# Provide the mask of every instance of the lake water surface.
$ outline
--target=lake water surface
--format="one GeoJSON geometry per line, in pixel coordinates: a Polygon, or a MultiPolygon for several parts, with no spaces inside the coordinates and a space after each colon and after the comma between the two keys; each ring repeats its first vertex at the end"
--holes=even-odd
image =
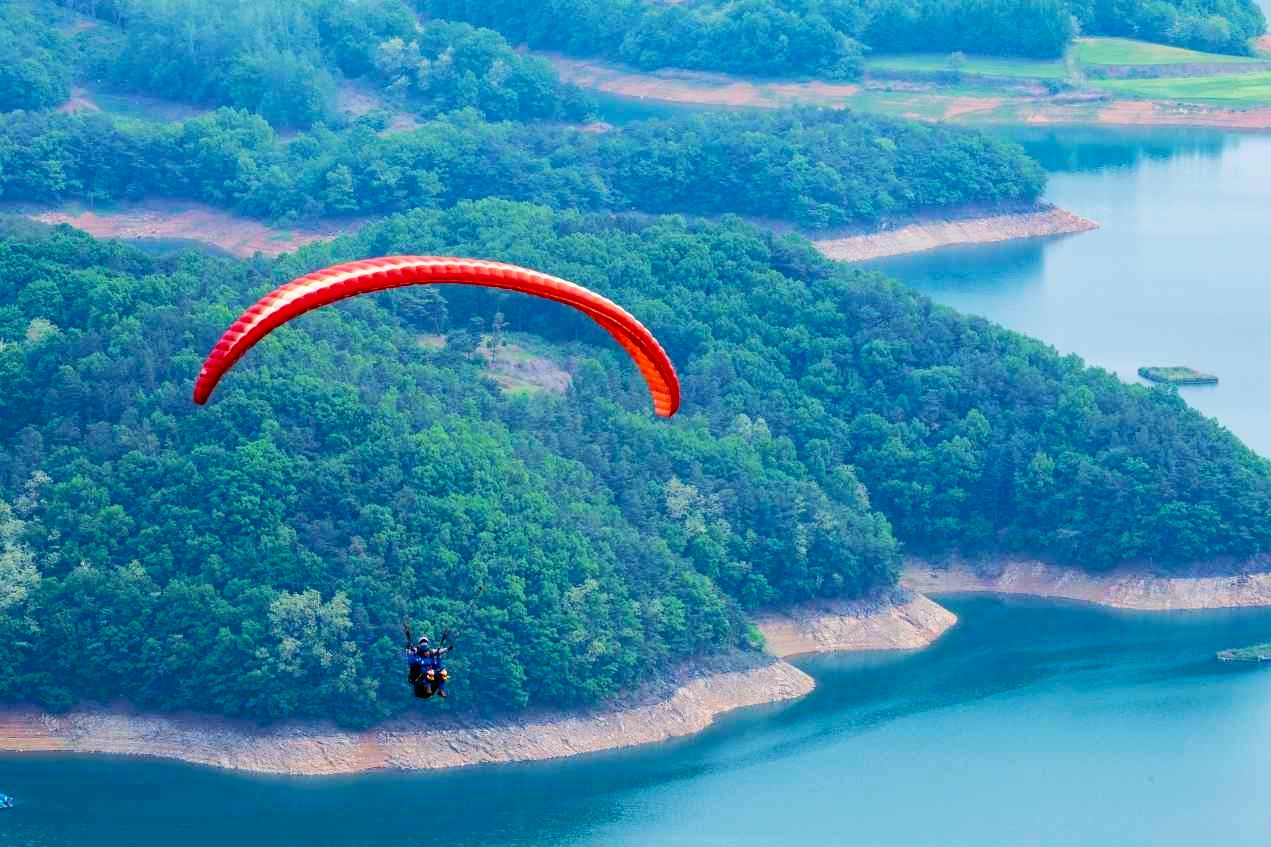
{"type": "MultiPolygon", "coordinates": [[[[478,768],[446,773],[306,779],[248,777],[165,762],[95,757],[0,757],[0,789],[23,799],[19,808],[0,813],[0,845],[22,847],[226,847],[411,847],[415,845],[861,845],[865,847],[992,847],[996,845],[1268,845],[1271,836],[1271,673],[1224,670],[1211,659],[1215,649],[1271,638],[1271,610],[1185,613],[1128,613],[1037,601],[964,598],[947,601],[963,621],[933,648],[913,654],[833,657],[806,662],[820,688],[798,703],[744,711],[694,739],[558,763],[478,768]]],[[[938,299],[1038,336],[1130,378],[1140,363],[1186,364],[1218,372],[1223,384],[1184,396],[1271,455],[1271,275],[1270,271],[1271,138],[1212,133],[1067,131],[1020,136],[1053,171],[1050,199],[1103,225],[1098,232],[1030,243],[940,251],[881,264],[938,299]]]]}
{"type": "Polygon", "coordinates": [[[1271,834],[1271,673],[1225,670],[1213,660],[1213,650],[1271,634],[1271,610],[1161,614],[1117,612],[1072,604],[966,597],[946,601],[963,621],[934,647],[918,653],[820,658],[804,663],[820,682],[816,693],[794,704],[746,710],[695,738],[660,746],[554,763],[477,768],[447,773],[304,779],[246,777],[178,764],[97,757],[0,757],[0,787],[22,796],[24,804],[0,815],[0,843],[25,847],[112,847],[266,845],[279,847],[404,847],[408,845],[836,845],[974,847],[997,845],[1266,845],[1271,834]]]}
{"type": "Polygon", "coordinates": [[[1199,410],[1215,417],[1263,455],[1271,455],[1271,275],[1271,136],[1176,130],[1107,130],[1062,128],[1011,134],[1052,171],[1047,199],[1100,224],[1100,230],[1053,239],[953,248],[872,262],[875,266],[957,309],[978,314],[1044,340],[1134,382],[1140,365],[1185,365],[1218,374],[1219,386],[1185,388],[1182,395],[1199,410]]]}

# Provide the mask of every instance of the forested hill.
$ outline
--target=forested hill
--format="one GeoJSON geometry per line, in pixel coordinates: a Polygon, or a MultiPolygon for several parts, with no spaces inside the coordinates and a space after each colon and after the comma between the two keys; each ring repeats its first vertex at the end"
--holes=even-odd
{"type": "Polygon", "coordinates": [[[340,132],[320,128],[283,142],[261,117],[225,108],[206,116],[170,124],[48,112],[16,112],[0,116],[0,197],[56,203],[77,198],[97,203],[157,196],[197,199],[251,216],[280,220],[349,215],[379,215],[419,207],[443,208],[461,200],[491,197],[540,202],[563,208],[716,214],[731,212],[793,222],[812,228],[875,223],[888,217],[960,207],[1035,201],[1044,189],[1045,173],[1017,146],[968,129],[861,115],[843,110],[806,109],[689,116],[638,122],[600,134],[568,127],[487,122],[472,110],[447,114],[410,131],[383,133],[366,121],[340,132]]]}
{"type": "Polygon", "coordinates": [[[417,210],[272,263],[146,256],[63,229],[45,237],[19,231],[0,241],[0,597],[0,698],[32,698],[52,707],[125,696],[143,708],[192,709],[264,718],[323,715],[362,725],[405,707],[395,628],[404,616],[459,630],[454,701],[493,710],[583,702],[610,695],[686,657],[750,646],[745,611],[820,595],[853,596],[892,584],[899,540],[915,551],[1020,552],[1098,567],[1148,557],[1163,567],[1203,556],[1247,556],[1271,547],[1271,467],[1167,390],[1132,386],[983,320],[962,317],[875,275],[824,261],[800,238],[779,239],[737,221],[638,220],[488,200],[441,211],[417,210]],[[672,422],[652,419],[638,373],[601,332],[567,309],[476,290],[391,292],[312,314],[253,350],[205,409],[189,402],[190,384],[215,336],[243,306],[279,280],[339,259],[397,252],[470,254],[523,263],[572,278],[619,300],[664,340],[684,379],[685,410],[672,422]],[[577,359],[569,394],[503,395],[471,351],[498,314],[501,327],[546,338],[577,359]],[[443,349],[418,344],[418,333],[448,332],[443,349]]]}
{"type": "Polygon", "coordinates": [[[8,103],[6,87],[0,85],[0,108],[52,106],[64,100],[71,73],[98,88],[193,103],[249,109],[280,125],[301,126],[342,120],[338,107],[347,82],[354,81],[386,103],[426,115],[469,107],[494,120],[577,120],[592,113],[592,100],[573,86],[563,85],[546,60],[517,54],[500,34],[461,22],[420,20],[406,0],[56,0],[9,0],[0,10],[0,37],[8,23],[23,35],[10,44],[0,41],[0,58],[29,58],[25,64],[0,64],[29,94],[8,103]]]}
{"type": "Polygon", "coordinates": [[[101,88],[194,103],[247,109],[290,128],[343,121],[339,105],[351,83],[384,103],[430,116],[460,108],[475,108],[490,120],[580,120],[594,109],[589,97],[562,82],[546,60],[513,49],[522,44],[584,56],[601,56],[645,68],[682,67],[781,77],[806,74],[834,80],[860,77],[866,53],[951,51],[1057,59],[1078,33],[1129,36],[1210,51],[1247,54],[1267,23],[1255,0],[1154,0],[1142,3],[1105,0],[690,0],[671,3],[658,0],[12,0],[0,7],[0,109],[48,107],[65,101],[73,76],[101,88]]]}
{"type": "Polygon", "coordinates": [[[953,51],[1046,58],[1059,58],[1077,33],[1125,35],[1218,52],[1249,53],[1251,39],[1265,31],[1266,20],[1255,0],[1155,0],[1143,3],[1102,0],[691,0],[677,4],[648,0],[419,0],[432,14],[499,29],[513,42],[585,56],[604,56],[648,69],[671,66],[777,76],[809,74],[836,80],[859,77],[866,52],[953,51]]]}

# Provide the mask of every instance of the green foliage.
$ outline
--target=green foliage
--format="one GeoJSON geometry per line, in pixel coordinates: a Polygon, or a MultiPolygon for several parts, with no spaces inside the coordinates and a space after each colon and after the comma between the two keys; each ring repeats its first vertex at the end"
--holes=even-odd
{"type": "Polygon", "coordinates": [[[1248,56],[1251,51],[1250,41],[1265,32],[1266,21],[1262,8],[1253,0],[1099,0],[1071,0],[1073,13],[1086,33],[1136,38],[1199,50],[1248,56]]]}
{"type": "Polygon", "coordinates": [[[256,217],[290,219],[331,215],[388,213],[418,207],[447,207],[461,200],[488,197],[535,201],[568,208],[714,213],[733,212],[789,220],[814,228],[878,220],[892,215],[971,204],[1036,199],[1044,186],[1044,173],[1016,146],[970,130],[824,110],[705,115],[639,123],[599,135],[562,127],[486,123],[470,111],[446,115],[415,130],[382,135],[366,124],[339,133],[321,128],[283,143],[261,118],[222,109],[210,115],[170,125],[117,120],[102,115],[16,114],[0,120],[0,195],[54,203],[75,197],[102,202],[153,195],[198,199],[256,217]]]}
{"type": "Polygon", "coordinates": [[[688,4],[668,4],[631,0],[418,0],[419,4],[435,17],[463,20],[502,31],[512,42],[584,55],[604,55],[647,69],[670,66],[770,75],[812,74],[833,79],[850,79],[860,75],[862,45],[834,28],[814,3],[790,3],[771,0],[710,0],[688,4]]]}
{"type": "Polygon", "coordinates": [[[954,52],[1047,59],[1062,58],[1077,31],[1136,37],[1219,52],[1247,54],[1249,39],[1263,32],[1266,24],[1255,0],[970,0],[699,0],[692,3],[668,3],[646,0],[416,0],[432,14],[498,29],[514,42],[578,55],[607,57],[643,68],[684,67],[773,76],[814,75],[837,80],[859,77],[865,50],[881,53],[954,52]]]}
{"type": "Polygon", "coordinates": [[[373,56],[374,70],[390,92],[408,101],[419,100],[432,114],[472,106],[488,117],[523,121],[544,118],[578,120],[592,113],[592,103],[575,89],[561,85],[555,72],[545,59],[518,55],[501,35],[489,29],[477,29],[468,24],[432,20],[405,38],[397,37],[378,43],[373,56]]]}
{"type": "Polygon", "coordinates": [[[64,60],[67,49],[66,38],[21,6],[6,4],[0,7],[0,112],[18,109],[39,109],[54,106],[66,100],[70,92],[70,68],[64,60]]]}
{"type": "Polygon", "coordinates": [[[173,100],[247,109],[278,125],[303,126],[334,119],[337,85],[345,78],[373,78],[401,100],[427,114],[471,105],[494,119],[573,119],[588,114],[592,106],[576,89],[562,85],[550,65],[538,58],[518,56],[497,32],[435,21],[421,26],[405,0],[59,0],[64,6],[97,16],[118,29],[118,36],[89,39],[89,73],[113,87],[173,100]]]}
{"type": "Polygon", "coordinates": [[[562,213],[504,201],[479,201],[444,211],[417,210],[268,264],[187,256],[158,260],[68,231],[0,240],[0,503],[0,573],[7,574],[0,696],[34,698],[51,708],[127,695],[143,708],[190,708],[265,719],[323,715],[362,725],[398,711],[407,702],[394,630],[403,616],[458,631],[454,701],[491,710],[585,702],[616,693],[684,657],[757,645],[740,611],[821,596],[857,596],[892,584],[899,537],[913,552],[1022,553],[1099,568],[1148,559],[1163,567],[1204,557],[1257,555],[1271,547],[1271,467],[1168,390],[1139,388],[980,319],[962,317],[876,275],[823,261],[803,239],[773,237],[730,217],[717,224],[562,213]],[[653,419],[636,369],[587,318],[531,299],[471,289],[444,290],[445,308],[384,295],[321,311],[271,336],[227,379],[207,408],[189,402],[189,384],[212,340],[239,309],[271,284],[333,261],[394,252],[498,256],[575,279],[623,302],[658,334],[682,372],[686,410],[672,422],[653,419]],[[578,362],[569,395],[504,396],[483,375],[483,358],[417,344],[420,319],[432,330],[489,325],[496,322],[571,347],[578,362]],[[94,656],[94,674],[78,672],[84,653],[94,656]]]}
{"type": "MultiPolygon", "coordinates": [[[[909,548],[925,552],[1022,552],[1099,568],[1139,559],[1170,564],[1221,555],[1249,556],[1271,544],[1271,467],[1169,390],[1126,386],[1113,375],[979,319],[965,318],[879,277],[823,261],[801,240],[772,240],[735,221],[716,226],[662,220],[620,237],[605,224],[524,211],[482,203],[443,214],[448,230],[467,234],[459,243],[409,237],[409,229],[436,226],[426,214],[367,230],[349,249],[323,248],[323,259],[386,252],[434,252],[441,249],[520,260],[605,289],[652,323],[682,370],[688,403],[710,416],[714,432],[728,432],[742,416],[765,421],[764,431],[789,440],[823,486],[847,496],[857,478],[909,548]],[[842,475],[844,465],[855,468],[853,479],[842,475]]],[[[518,327],[551,334],[540,312],[513,312],[511,302],[503,310],[518,327]]],[[[462,320],[462,302],[450,297],[451,320],[462,320]]]]}
{"type": "Polygon", "coordinates": [[[1139,376],[1152,381],[1178,385],[1201,384],[1216,384],[1218,380],[1217,376],[1187,367],[1181,366],[1145,366],[1138,369],[1139,376]]]}
{"type": "MultiPolygon", "coordinates": [[[[4,652],[0,652],[0,696],[31,698],[51,707],[126,696],[143,708],[211,711],[263,719],[328,715],[359,726],[395,713],[409,702],[395,629],[403,617],[456,630],[455,701],[488,711],[589,702],[639,683],[674,661],[752,644],[738,611],[761,604],[867,592],[892,583],[897,552],[889,527],[852,485],[822,486],[797,457],[793,443],[754,421],[717,434],[700,415],[677,426],[650,419],[639,375],[598,329],[533,300],[472,291],[455,294],[455,326],[504,313],[498,323],[537,325],[604,345],[577,348],[573,397],[503,397],[483,374],[483,358],[422,349],[396,298],[366,299],[314,315],[270,338],[202,410],[189,401],[189,379],[234,311],[270,284],[330,250],[361,250],[353,241],[270,266],[190,256],[160,261],[62,229],[43,239],[0,240],[0,504],[0,576],[6,576],[4,652]],[[93,674],[81,672],[85,654],[93,656],[93,674]]],[[[530,223],[550,214],[537,207],[475,206],[460,214],[393,220],[366,237],[459,240],[465,227],[490,214],[530,223]]]]}
{"type": "Polygon", "coordinates": [[[1066,0],[892,0],[870,0],[862,5],[856,0],[839,3],[829,0],[829,6],[865,6],[868,18],[860,37],[878,52],[901,52],[964,51],[992,55],[1050,59],[1062,56],[1074,34],[1072,16],[1066,0]]]}
{"type": "Polygon", "coordinates": [[[427,0],[426,7],[437,16],[466,20],[503,31],[512,41],[584,55],[603,55],[645,68],[675,66],[777,76],[808,73],[831,79],[855,79],[862,69],[863,44],[880,52],[943,51],[963,50],[986,54],[1052,58],[1062,55],[1073,34],[1072,17],[1064,0],[746,0],[739,2],[712,0],[690,4],[666,4],[644,0],[550,0],[546,3],[517,0],[427,0]]]}

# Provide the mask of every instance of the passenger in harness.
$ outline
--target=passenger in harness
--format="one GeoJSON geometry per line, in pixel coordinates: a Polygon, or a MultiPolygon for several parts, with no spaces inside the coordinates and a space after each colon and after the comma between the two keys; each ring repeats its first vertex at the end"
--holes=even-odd
{"type": "Polygon", "coordinates": [[[444,632],[435,649],[426,635],[413,642],[409,624],[404,624],[403,629],[406,639],[406,650],[408,662],[408,681],[412,686],[415,698],[428,699],[435,695],[444,699],[446,696],[445,685],[448,679],[448,672],[441,657],[453,650],[453,645],[449,643],[449,630],[444,632]]]}

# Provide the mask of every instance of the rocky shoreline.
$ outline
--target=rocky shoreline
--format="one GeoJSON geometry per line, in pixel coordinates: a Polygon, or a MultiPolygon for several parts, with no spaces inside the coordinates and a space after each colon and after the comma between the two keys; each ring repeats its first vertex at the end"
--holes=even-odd
{"type": "Polygon", "coordinates": [[[932,562],[911,557],[906,561],[900,588],[892,595],[864,601],[819,601],[757,617],[772,656],[736,655],[685,666],[667,682],[614,703],[581,712],[536,712],[492,720],[426,715],[389,722],[364,732],[349,732],[321,722],[291,722],[265,728],[208,715],[147,715],[124,708],[83,708],[58,717],[19,707],[0,711],[0,752],[68,752],[150,756],[255,773],[315,776],[358,773],[380,769],[437,769],[472,765],[545,760],[659,742],[703,731],[720,716],[736,709],[800,698],[813,690],[815,681],[784,658],[812,653],[863,650],[919,649],[932,643],[957,623],[957,617],[924,594],[999,593],[1077,600],[1125,609],[1168,610],[1271,606],[1271,562],[1248,563],[1245,573],[1162,576],[1130,568],[1097,575],[1030,560],[932,562]]]}
{"type": "Polygon", "coordinates": [[[261,729],[247,723],[199,715],[159,715],[135,713],[119,708],[82,709],[57,717],[26,709],[0,712],[0,750],[14,752],[68,752],[149,756],[256,773],[318,776],[356,773],[380,769],[435,769],[479,764],[542,760],[656,742],[701,731],[719,715],[737,708],[796,698],[815,688],[810,676],[782,661],[766,661],[744,669],[713,672],[685,670],[671,694],[584,713],[542,712],[504,720],[465,720],[431,716],[393,721],[364,732],[343,731],[330,724],[292,722],[261,729]]]}
{"type": "Polygon", "coordinates": [[[1099,574],[1061,567],[1033,560],[1010,560],[979,564],[963,562],[935,564],[911,558],[906,564],[901,583],[914,592],[941,594],[972,593],[1017,594],[1088,602],[1117,608],[1156,611],[1271,606],[1271,571],[1265,570],[1270,563],[1258,563],[1262,569],[1228,574],[1197,574],[1182,576],[1161,576],[1139,569],[1121,569],[1099,574]]]}
{"type": "Polygon", "coordinates": [[[1096,223],[1055,206],[1019,212],[957,219],[917,221],[883,231],[850,234],[839,237],[813,238],[813,245],[826,257],[834,260],[854,262],[923,251],[955,245],[992,243],[1005,241],[1084,232],[1098,228],[1096,223]]]}
{"type": "Polygon", "coordinates": [[[764,635],[769,649],[775,655],[783,658],[814,653],[898,649],[919,649],[929,645],[956,624],[957,616],[926,596],[902,589],[896,596],[872,601],[818,601],[760,617],[756,623],[764,635]]]}
{"type": "MultiPolygon", "coordinates": [[[[137,713],[124,708],[84,708],[57,717],[29,709],[0,710],[0,751],[98,753],[162,757],[216,767],[261,773],[314,776],[356,773],[379,769],[433,769],[481,764],[544,760],[658,742],[699,732],[723,714],[741,708],[799,698],[814,690],[812,677],[778,657],[749,655],[728,657],[684,667],[668,683],[613,704],[582,712],[538,712],[497,720],[460,719],[434,716],[392,721],[364,732],[348,732],[329,724],[294,722],[263,728],[246,723],[202,715],[158,715],[137,713]]],[[[927,598],[901,591],[894,597],[865,602],[816,604],[761,619],[758,623],[777,656],[820,651],[913,648],[925,646],[953,625],[957,618],[927,598]]]]}

